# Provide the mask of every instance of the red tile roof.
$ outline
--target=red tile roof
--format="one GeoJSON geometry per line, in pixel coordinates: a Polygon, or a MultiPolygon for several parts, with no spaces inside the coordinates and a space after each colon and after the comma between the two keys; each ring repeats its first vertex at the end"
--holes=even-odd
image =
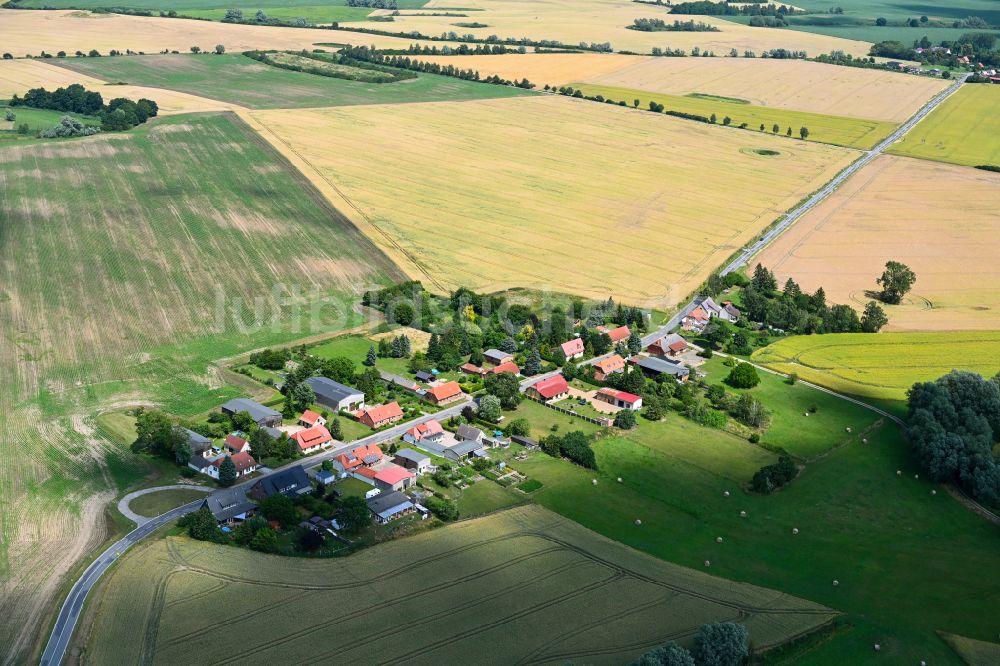
{"type": "Polygon", "coordinates": [[[374,477],[377,480],[389,485],[393,485],[406,479],[415,478],[414,474],[408,470],[397,465],[390,465],[376,473],[374,477]]]}
{"type": "Polygon", "coordinates": [[[460,367],[461,371],[468,374],[483,375],[486,371],[481,367],[471,363],[467,363],[460,367]]]}
{"type": "Polygon", "coordinates": [[[307,423],[313,426],[321,417],[321,415],[311,410],[305,410],[299,420],[302,422],[307,423]]]}
{"type": "Polygon", "coordinates": [[[568,385],[565,379],[560,373],[551,377],[542,380],[533,384],[531,388],[534,388],[543,399],[548,399],[567,392],[568,390],[568,385]]]}
{"type": "Polygon", "coordinates": [[[225,440],[224,445],[225,447],[239,452],[247,444],[247,440],[236,435],[229,435],[225,440]]]}
{"type": "Polygon", "coordinates": [[[627,392],[605,387],[599,390],[598,394],[605,395],[630,404],[633,404],[641,400],[641,397],[627,392]]]}
{"type": "Polygon", "coordinates": [[[389,403],[364,410],[363,415],[372,423],[378,423],[397,418],[402,417],[403,413],[397,402],[394,401],[389,403]]]}
{"type": "Polygon", "coordinates": [[[321,446],[333,440],[328,430],[323,425],[316,425],[293,434],[291,437],[299,446],[301,450],[307,450],[317,446],[321,446]]]}
{"type": "MultiPolygon", "coordinates": [[[[248,453],[242,452],[231,454],[230,458],[233,462],[239,475],[248,470],[257,466],[256,460],[248,453]]],[[[222,463],[226,459],[223,455],[211,463],[215,468],[220,468],[222,463]]]]}
{"type": "Polygon", "coordinates": [[[412,436],[417,442],[427,436],[443,432],[443,428],[437,420],[431,420],[424,423],[418,424],[408,430],[407,434],[412,436]]]}
{"type": "Polygon", "coordinates": [[[668,349],[675,352],[684,351],[688,346],[686,341],[682,340],[678,340],[668,346],[668,349]]]}
{"type": "Polygon", "coordinates": [[[598,369],[605,374],[624,368],[624,360],[619,354],[614,354],[593,364],[598,369]]]}
{"type": "Polygon", "coordinates": [[[584,352],[584,343],[582,338],[574,338],[562,344],[561,347],[563,352],[567,357],[571,357],[577,354],[580,354],[584,352]]]}
{"type": "Polygon", "coordinates": [[[455,381],[452,381],[430,388],[428,392],[438,402],[452,398],[461,394],[461,386],[455,381]]]}
{"type": "Polygon", "coordinates": [[[374,463],[380,460],[383,456],[381,449],[376,445],[372,444],[358,447],[335,457],[335,460],[341,463],[345,470],[349,471],[361,466],[365,465],[365,458],[375,457],[374,463]]]}
{"type": "Polygon", "coordinates": [[[508,372],[516,375],[520,373],[520,369],[518,365],[513,362],[507,362],[494,367],[491,372],[494,374],[499,374],[504,372],[508,372]]]}
{"type": "Polygon", "coordinates": [[[361,467],[361,468],[353,470],[353,473],[370,479],[374,479],[377,475],[376,471],[368,467],[361,467]]]}
{"type": "Polygon", "coordinates": [[[611,339],[612,343],[616,343],[625,340],[630,337],[631,333],[628,326],[620,326],[613,329],[609,329],[603,326],[598,326],[597,330],[602,333],[606,333],[611,339]]]}

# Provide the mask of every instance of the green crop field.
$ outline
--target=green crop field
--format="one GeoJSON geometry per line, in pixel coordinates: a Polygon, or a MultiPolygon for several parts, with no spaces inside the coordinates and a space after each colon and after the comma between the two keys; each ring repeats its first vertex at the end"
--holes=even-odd
{"type": "Polygon", "coordinates": [[[16,142],[20,144],[44,141],[52,141],[52,139],[39,139],[35,137],[38,131],[52,128],[58,125],[62,117],[67,115],[75,118],[87,125],[100,126],[100,122],[97,118],[70,113],[25,107],[16,107],[12,109],[16,115],[16,119],[12,124],[4,120],[8,106],[5,101],[0,103],[0,147],[16,142]],[[23,124],[28,126],[28,134],[20,134],[15,130],[23,124]]]}
{"type": "Polygon", "coordinates": [[[121,561],[90,610],[94,623],[85,650],[94,663],[214,664],[319,663],[331,658],[359,664],[394,663],[436,664],[474,661],[489,664],[564,662],[620,664],[669,639],[688,644],[700,623],[735,619],[746,625],[756,646],[766,647],[823,625],[837,616],[831,609],[774,591],[730,582],[658,560],[604,538],[539,507],[522,507],[377,546],[345,559],[317,560],[282,558],[173,536],[141,545],[121,561]],[[219,640],[218,613],[224,607],[226,623],[250,622],[255,627],[236,642],[219,640]]]}
{"type": "Polygon", "coordinates": [[[842,0],[833,5],[823,0],[801,0],[793,6],[817,12],[829,10],[831,6],[841,7],[844,11],[844,16],[869,18],[884,17],[891,20],[904,20],[910,18],[918,18],[923,15],[937,19],[950,21],[971,16],[978,16],[993,24],[1000,24],[1000,9],[993,0],[961,0],[947,1],[941,0],[910,4],[898,2],[894,0],[842,0]]]}
{"type": "Polygon", "coordinates": [[[715,113],[719,125],[727,115],[732,119],[731,126],[736,127],[745,122],[750,130],[759,131],[759,125],[764,124],[766,133],[772,133],[772,127],[776,122],[780,127],[780,135],[784,136],[788,127],[792,128],[793,135],[798,139],[800,127],[807,127],[809,131],[808,140],[863,149],[868,149],[890,134],[897,125],[889,122],[836,116],[753,105],[742,102],[707,98],[703,96],[686,96],[647,92],[643,90],[575,83],[571,87],[582,90],[584,95],[593,96],[599,95],[616,102],[624,100],[631,106],[636,98],[640,101],[640,108],[646,109],[651,100],[664,105],[665,109],[709,117],[715,113]]]}
{"type": "MultiPolygon", "coordinates": [[[[115,7],[146,10],[157,12],[172,10],[183,16],[216,20],[224,18],[228,9],[241,9],[246,18],[252,18],[258,10],[263,10],[269,18],[287,20],[302,18],[317,24],[365,20],[374,9],[362,7],[348,7],[346,0],[306,0],[301,4],[296,0],[262,0],[258,3],[236,0],[229,2],[218,0],[121,0],[114,3],[115,7]]],[[[18,6],[29,8],[63,8],[86,9],[106,8],[110,5],[104,0],[22,0],[18,6]]],[[[423,7],[427,0],[396,0],[400,9],[410,9],[423,7]]]]}
{"type": "Polygon", "coordinates": [[[785,373],[795,372],[803,379],[841,392],[869,399],[901,401],[905,399],[906,391],[916,382],[933,380],[953,369],[970,370],[989,377],[1000,371],[1000,332],[953,332],[938,333],[829,334],[818,336],[797,336],[781,340],[755,352],[753,356],[754,361],[785,373]]]}
{"type": "Polygon", "coordinates": [[[392,83],[372,84],[286,70],[259,62],[240,54],[213,55],[178,54],[123,57],[119,58],[69,59],[52,62],[79,72],[109,81],[122,81],[135,85],[166,88],[257,109],[295,108],[499,98],[533,93],[521,89],[462,80],[449,77],[421,74],[415,79],[392,83]]]}
{"type": "MultiPolygon", "coordinates": [[[[863,434],[830,433],[843,445],[808,463],[791,485],[768,497],[744,491],[757,454],[745,440],[690,424],[677,414],[670,414],[665,422],[654,425],[640,419],[639,430],[620,436],[599,438],[594,445],[600,471],[594,472],[536,452],[525,462],[512,461],[512,466],[543,485],[531,495],[533,500],[604,535],[673,562],[736,580],[778,588],[847,612],[844,628],[814,645],[808,653],[793,651],[785,663],[830,665],[880,663],[961,664],[935,632],[944,629],[987,640],[996,634],[990,611],[996,606],[1000,592],[994,584],[982,589],[982,576],[1000,566],[1000,532],[950,497],[942,489],[917,478],[906,446],[891,423],[863,434]],[[725,446],[719,465],[706,464],[706,450],[725,446]],[[983,590],[945,605],[939,599],[954,599],[957,589],[983,590]],[[734,461],[731,470],[720,464],[727,459],[734,461]],[[871,650],[874,642],[882,646],[880,654],[871,650]]],[[[791,448],[795,440],[771,442],[791,448]]]]}
{"type": "Polygon", "coordinates": [[[924,119],[899,142],[892,147],[890,153],[969,166],[986,165],[1000,166],[1000,86],[984,84],[967,84],[924,119]]]}
{"type": "Polygon", "coordinates": [[[351,309],[360,291],[401,277],[397,269],[258,136],[231,114],[163,117],[127,133],[0,148],[0,261],[6,277],[0,287],[0,444],[5,472],[0,477],[0,616],[0,653],[28,658],[65,572],[104,538],[103,506],[150,470],[119,443],[130,428],[115,418],[106,429],[90,417],[100,409],[151,401],[176,414],[193,415],[215,407],[242,390],[223,381],[210,361],[246,350],[357,325],[361,317],[351,309]]]}

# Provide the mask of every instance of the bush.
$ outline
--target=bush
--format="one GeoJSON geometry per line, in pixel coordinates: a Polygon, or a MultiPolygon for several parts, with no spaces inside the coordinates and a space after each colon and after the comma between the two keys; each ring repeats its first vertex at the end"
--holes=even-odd
{"type": "Polygon", "coordinates": [[[428,509],[437,517],[443,521],[448,522],[456,520],[459,516],[458,505],[453,501],[435,496],[430,496],[425,502],[428,509]]]}
{"type": "Polygon", "coordinates": [[[85,125],[71,116],[63,116],[60,121],[60,124],[55,127],[42,131],[39,135],[44,138],[64,138],[90,136],[98,133],[102,130],[96,127],[85,125]]]}
{"type": "Polygon", "coordinates": [[[751,482],[751,487],[753,491],[764,494],[768,494],[781,487],[794,479],[798,472],[797,468],[791,458],[786,455],[780,455],[777,463],[762,467],[754,476],[751,482]]]}
{"type": "Polygon", "coordinates": [[[728,384],[736,388],[748,389],[757,386],[760,382],[760,378],[755,367],[747,363],[738,363],[730,372],[725,381],[728,384]]]}
{"type": "Polygon", "coordinates": [[[630,409],[624,409],[615,414],[613,423],[614,427],[622,429],[633,429],[637,424],[636,413],[630,409]]]}
{"type": "Polygon", "coordinates": [[[741,625],[733,623],[702,624],[695,638],[693,653],[696,663],[700,666],[740,666],[746,663],[750,654],[747,628],[741,625]]]}

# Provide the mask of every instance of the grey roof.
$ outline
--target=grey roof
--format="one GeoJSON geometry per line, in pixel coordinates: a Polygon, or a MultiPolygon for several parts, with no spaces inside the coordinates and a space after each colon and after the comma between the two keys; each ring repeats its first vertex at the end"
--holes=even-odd
{"type": "Polygon", "coordinates": [[[378,514],[383,514],[399,506],[406,504],[413,504],[406,495],[398,491],[394,491],[389,493],[382,493],[365,501],[372,512],[378,514]]]}
{"type": "Polygon", "coordinates": [[[423,381],[428,381],[433,379],[433,374],[425,371],[421,371],[416,373],[416,379],[423,381]]]}
{"type": "Polygon", "coordinates": [[[236,488],[213,492],[201,505],[209,509],[218,521],[224,521],[256,508],[256,504],[247,498],[244,493],[236,488]]]}
{"type": "Polygon", "coordinates": [[[531,446],[536,447],[540,445],[536,440],[523,436],[515,435],[511,435],[511,441],[524,446],[531,446]]]}
{"type": "Polygon", "coordinates": [[[331,471],[321,470],[315,473],[315,478],[319,481],[325,483],[332,481],[336,479],[336,474],[331,471]]]}
{"type": "Polygon", "coordinates": [[[666,373],[676,376],[685,376],[690,374],[690,370],[684,366],[661,359],[652,357],[637,357],[637,365],[645,369],[662,374],[666,373]]]}
{"type": "Polygon", "coordinates": [[[446,451],[450,451],[460,456],[467,455],[483,447],[481,443],[473,441],[463,441],[456,445],[448,448],[446,451]]]}
{"type": "Polygon", "coordinates": [[[309,480],[301,465],[297,465],[282,471],[271,474],[259,480],[255,485],[260,487],[264,492],[268,496],[280,493],[291,496],[313,489],[309,480]]]}
{"type": "Polygon", "coordinates": [[[662,346],[667,347],[678,342],[682,342],[687,343],[685,339],[677,333],[672,333],[665,336],[659,341],[662,346]]]}
{"type": "Polygon", "coordinates": [[[202,450],[209,448],[213,440],[187,428],[179,428],[183,435],[191,446],[193,450],[200,446],[202,450]]]}
{"type": "Polygon", "coordinates": [[[188,464],[201,470],[206,468],[212,465],[212,461],[209,460],[200,455],[192,455],[188,462],[188,464]]]}
{"type": "Polygon", "coordinates": [[[271,437],[276,440],[280,438],[283,432],[277,428],[273,427],[265,427],[261,429],[271,437]]]}
{"type": "Polygon", "coordinates": [[[329,406],[339,405],[339,403],[348,398],[359,398],[363,401],[364,397],[363,393],[353,388],[332,380],[326,377],[311,377],[305,381],[313,390],[317,397],[317,400],[329,406]]]}
{"type": "Polygon", "coordinates": [[[235,398],[222,405],[222,410],[227,412],[234,413],[242,411],[248,412],[254,421],[259,421],[281,416],[280,412],[260,404],[253,400],[246,398],[235,398]]]}
{"type": "Polygon", "coordinates": [[[459,439],[466,440],[481,440],[486,434],[480,429],[468,424],[461,424],[457,430],[457,435],[459,439]]]}
{"type": "Polygon", "coordinates": [[[425,461],[430,462],[430,457],[424,454],[422,454],[409,448],[403,448],[396,452],[395,456],[418,464],[425,461]]]}
{"type": "Polygon", "coordinates": [[[488,359],[501,359],[511,357],[514,355],[497,349],[490,349],[483,352],[484,357],[488,359]]]}

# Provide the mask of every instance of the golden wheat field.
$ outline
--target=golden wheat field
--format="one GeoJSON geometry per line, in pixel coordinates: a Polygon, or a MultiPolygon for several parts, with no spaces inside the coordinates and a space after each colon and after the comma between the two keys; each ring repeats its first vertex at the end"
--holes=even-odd
{"type": "Polygon", "coordinates": [[[453,14],[462,14],[453,0],[432,0],[419,12],[405,11],[390,23],[368,20],[351,25],[400,32],[416,30],[431,36],[451,31],[483,37],[495,34],[502,38],[528,37],[537,40],[557,40],[569,45],[585,42],[610,43],[615,50],[649,53],[653,47],[669,47],[690,50],[695,46],[726,56],[733,47],[741,54],[745,50],[761,51],[780,48],[806,51],[810,56],[838,49],[856,55],[867,55],[870,45],[862,42],[797,31],[751,27],[712,16],[700,16],[696,19],[719,27],[719,32],[643,32],[626,29],[637,18],[669,18],[667,8],[646,5],[625,0],[469,0],[457,6],[469,10],[464,18],[456,18],[453,14]],[[455,26],[459,21],[487,24],[482,28],[455,26]],[[452,16],[430,16],[437,10],[452,16]]]}
{"type": "Polygon", "coordinates": [[[824,625],[836,617],[836,611],[787,594],[717,578],[656,559],[612,541],[538,506],[527,506],[386,543],[346,558],[319,560],[277,557],[173,536],[142,545],[123,559],[91,610],[94,623],[85,647],[91,663],[211,664],[338,663],[377,664],[446,664],[473,661],[484,664],[551,663],[622,664],[668,639],[688,644],[702,622],[737,621],[746,626],[756,649],[764,649],[824,625]],[[237,641],[219,640],[223,628],[251,627],[237,641]]]}
{"type": "Polygon", "coordinates": [[[538,96],[505,100],[243,113],[276,145],[316,179],[317,185],[411,275],[429,280],[439,290],[465,285],[481,291],[525,286],[595,297],[614,296],[633,303],[673,304],[682,300],[737,248],[858,156],[854,151],[691,122],[646,112],[562,97],[538,96]],[[373,168],[372,155],[392,168],[373,168]]]}
{"type": "Polygon", "coordinates": [[[0,60],[0,100],[8,98],[15,94],[22,95],[31,88],[42,87],[50,90],[76,83],[83,85],[89,90],[100,92],[106,101],[119,97],[132,99],[147,98],[157,101],[160,115],[213,111],[236,110],[243,108],[237,105],[170,90],[125,84],[111,83],[61,67],[54,66],[35,60],[20,59],[16,60],[0,60]]]}
{"type": "Polygon", "coordinates": [[[0,18],[0,49],[16,56],[39,55],[43,50],[55,56],[61,50],[72,56],[77,50],[87,53],[93,48],[104,54],[113,49],[157,53],[165,49],[187,52],[192,45],[209,51],[221,43],[229,53],[254,49],[291,49],[308,48],[317,43],[332,42],[379,46],[389,48],[406,48],[412,40],[339,31],[230,24],[206,21],[93,13],[82,11],[5,10],[0,18]]]}
{"type": "Polygon", "coordinates": [[[1000,329],[1000,174],[908,158],[882,156],[853,176],[837,192],[806,215],[750,263],[760,262],[774,270],[780,282],[791,276],[810,292],[822,285],[830,300],[862,308],[868,299],[864,291],[878,288],[875,282],[887,260],[903,261],[917,273],[916,284],[901,306],[885,306],[890,319],[889,331],[1000,329]]]}

